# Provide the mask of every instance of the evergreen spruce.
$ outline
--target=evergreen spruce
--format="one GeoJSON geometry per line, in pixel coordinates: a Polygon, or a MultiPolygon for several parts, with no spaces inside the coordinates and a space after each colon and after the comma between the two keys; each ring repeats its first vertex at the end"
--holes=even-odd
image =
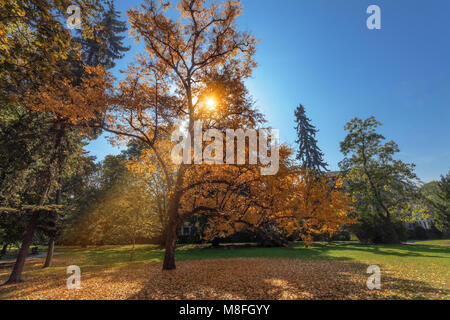
{"type": "Polygon", "coordinates": [[[317,141],[315,136],[318,131],[310,122],[312,121],[306,116],[304,107],[300,104],[295,111],[295,122],[298,124],[295,128],[297,132],[298,140],[295,141],[299,144],[299,148],[296,157],[296,159],[300,161],[303,168],[320,172],[328,171],[327,166],[323,159],[323,154],[320,149],[317,145],[317,141]]]}
{"type": "Polygon", "coordinates": [[[94,35],[92,39],[83,38],[78,40],[81,44],[83,48],[82,58],[84,63],[93,66],[100,65],[107,69],[111,69],[116,65],[114,60],[123,58],[124,54],[122,54],[130,49],[130,48],[123,45],[123,40],[126,36],[121,36],[122,33],[127,31],[126,22],[119,20],[120,16],[120,12],[116,11],[113,1],[107,1],[107,7],[104,11],[100,20],[94,28],[94,35]]]}

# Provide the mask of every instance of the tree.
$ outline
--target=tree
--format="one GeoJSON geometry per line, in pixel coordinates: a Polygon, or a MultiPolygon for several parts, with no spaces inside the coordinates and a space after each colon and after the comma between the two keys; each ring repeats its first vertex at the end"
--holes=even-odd
{"type": "Polygon", "coordinates": [[[106,69],[112,69],[115,65],[115,60],[123,58],[125,52],[131,48],[123,46],[123,41],[126,36],[121,36],[122,33],[127,31],[126,22],[119,20],[120,14],[115,8],[113,1],[108,1],[100,19],[93,27],[93,37],[83,37],[80,31],[81,37],[76,38],[77,42],[81,43],[82,47],[82,61],[88,65],[93,66],[101,65],[106,69]]]}
{"type": "MultiPolygon", "coordinates": [[[[39,137],[43,142],[39,144],[42,148],[33,150],[33,156],[35,161],[21,171],[13,172],[13,176],[18,176],[28,182],[17,190],[17,193],[21,195],[20,201],[14,203],[8,202],[14,207],[20,209],[25,205],[31,205],[37,207],[32,210],[28,210],[30,217],[24,233],[24,238],[15,264],[8,283],[13,283],[19,281],[32,239],[36,229],[44,218],[42,215],[56,214],[55,211],[40,209],[52,202],[53,192],[57,189],[58,181],[54,177],[62,177],[64,172],[68,170],[67,163],[68,158],[77,156],[81,151],[83,144],[78,135],[64,134],[60,129],[59,124],[52,121],[44,127],[49,131],[43,131],[48,135],[39,137]]],[[[31,132],[31,139],[36,138],[34,129],[31,132]]],[[[59,200],[56,200],[57,205],[61,204],[59,200]]],[[[57,199],[61,197],[56,195],[57,199]]]]}
{"type": "Polygon", "coordinates": [[[60,149],[65,143],[59,133],[53,120],[46,115],[30,111],[20,107],[2,108],[0,139],[1,147],[6,149],[1,158],[2,166],[0,173],[0,199],[2,206],[11,208],[14,214],[21,214],[27,226],[21,229],[24,238],[12,276],[20,281],[20,274],[39,219],[39,214],[46,214],[51,211],[41,209],[46,203],[47,199],[51,196],[52,189],[56,186],[52,176],[61,166],[58,155],[60,149]],[[23,211],[23,206],[35,206],[34,210],[27,210],[27,215],[23,211]]]}
{"type": "MultiPolygon", "coordinates": [[[[0,74],[5,80],[6,87],[2,87],[2,96],[5,104],[17,104],[33,113],[37,112],[46,115],[52,135],[47,137],[46,143],[51,146],[45,160],[47,164],[47,171],[42,174],[43,179],[41,196],[36,200],[38,208],[48,202],[63,174],[70,151],[80,143],[80,137],[84,133],[87,138],[90,130],[85,128],[85,133],[72,126],[73,120],[54,110],[49,114],[43,103],[46,90],[69,99],[77,99],[67,89],[74,85],[78,85],[83,82],[83,78],[89,78],[89,72],[84,72],[80,56],[77,51],[69,46],[72,42],[71,32],[65,27],[65,23],[60,20],[60,13],[65,11],[71,3],[67,1],[38,1],[30,0],[12,4],[8,8],[14,13],[9,16],[1,26],[0,33],[6,35],[2,48],[7,56],[13,58],[4,58],[0,62],[4,64],[6,72],[0,74]],[[71,140],[76,145],[70,145],[71,140]]],[[[20,282],[21,273],[35,229],[38,223],[40,210],[34,210],[25,234],[19,254],[8,283],[20,282]]],[[[81,0],[76,2],[83,11],[82,19],[84,24],[82,36],[92,37],[92,23],[95,19],[96,15],[103,10],[101,1],[81,0]]],[[[48,256],[51,256],[54,239],[50,238],[48,256]]],[[[35,140],[43,139],[43,136],[36,135],[35,140]]],[[[121,39],[114,39],[116,44],[120,44],[121,39]]],[[[111,63],[112,56],[107,62],[111,63]]],[[[119,51],[126,48],[120,47],[119,51]]]]}
{"type": "Polygon", "coordinates": [[[356,117],[346,124],[345,129],[349,132],[341,145],[341,151],[345,157],[339,164],[347,184],[346,188],[355,202],[355,207],[360,216],[360,225],[366,226],[376,225],[378,229],[370,241],[389,243],[399,242],[399,230],[395,222],[399,220],[412,221],[424,212],[423,205],[418,188],[418,180],[414,172],[414,164],[408,164],[394,158],[395,153],[400,150],[394,141],[389,141],[383,144],[384,137],[376,132],[376,128],[382,124],[373,117],[362,120],[356,117]]]}
{"type": "Polygon", "coordinates": [[[66,26],[66,21],[62,18],[70,5],[78,5],[82,13],[81,17],[84,37],[91,37],[92,29],[91,23],[101,7],[101,1],[93,0],[24,0],[20,1],[2,1],[0,9],[0,103],[20,102],[24,95],[32,95],[39,90],[39,86],[51,80],[52,75],[60,62],[66,60],[71,47],[71,32],[66,26]]]}
{"type": "MultiPolygon", "coordinates": [[[[249,231],[280,245],[288,245],[286,238],[298,235],[304,240],[307,247],[311,243],[314,235],[326,233],[332,236],[343,226],[354,222],[350,214],[352,210],[352,204],[347,194],[342,191],[342,179],[331,180],[326,177],[305,169],[300,169],[292,164],[289,158],[290,152],[286,147],[281,147],[280,152],[280,169],[276,175],[262,176],[255,169],[247,168],[239,178],[239,183],[228,183],[227,187],[221,189],[217,196],[211,199],[220,203],[217,214],[213,215],[214,219],[210,219],[205,238],[225,237],[237,232],[249,231]],[[241,191],[238,193],[232,191],[236,187],[241,191]]],[[[199,194],[199,190],[195,190],[195,194],[199,194]]],[[[196,197],[193,193],[191,197],[196,197]]]]}
{"type": "Polygon", "coordinates": [[[67,191],[85,189],[85,195],[78,196],[73,207],[76,212],[72,216],[62,237],[63,243],[84,245],[91,244],[117,244],[130,243],[134,246],[137,240],[153,240],[157,235],[162,233],[164,226],[161,222],[154,196],[154,180],[144,175],[138,175],[127,169],[131,148],[116,156],[109,155],[105,159],[88,178],[89,184],[85,185],[76,184],[76,189],[70,187],[67,191]]]}
{"type": "Polygon", "coordinates": [[[295,122],[298,124],[295,128],[297,132],[298,139],[295,141],[299,144],[299,148],[296,157],[301,163],[302,167],[309,170],[314,170],[318,172],[328,171],[327,166],[323,159],[323,154],[320,149],[317,145],[317,141],[315,137],[318,130],[310,123],[312,121],[306,115],[304,107],[300,104],[295,111],[295,122]]]}
{"type": "Polygon", "coordinates": [[[241,11],[241,3],[234,1],[227,1],[221,5],[213,3],[206,7],[204,0],[192,1],[180,1],[176,7],[179,12],[180,20],[174,20],[167,14],[170,4],[160,1],[150,1],[139,10],[130,10],[128,14],[137,39],[143,38],[146,43],[146,56],[139,56],[137,65],[129,67],[127,79],[120,82],[118,90],[114,90],[112,77],[100,68],[88,68],[90,75],[78,84],[73,84],[62,81],[51,83],[59,86],[58,95],[50,85],[41,89],[38,96],[38,109],[69,118],[72,122],[89,124],[92,119],[98,119],[98,127],[115,134],[119,140],[138,140],[156,155],[158,165],[165,177],[169,191],[166,253],[163,265],[164,269],[175,269],[174,257],[177,227],[188,215],[179,211],[184,191],[186,173],[194,167],[184,164],[175,167],[169,163],[170,149],[170,133],[182,120],[187,122],[187,131],[193,136],[194,124],[202,108],[202,101],[193,101],[194,97],[200,97],[205,88],[203,80],[210,74],[219,72],[226,68],[240,80],[249,76],[255,64],[252,58],[256,42],[250,34],[237,31],[235,20],[241,11]]]}
{"type": "Polygon", "coordinates": [[[439,181],[430,183],[423,188],[424,196],[426,197],[428,206],[431,210],[431,215],[434,223],[437,229],[442,232],[448,232],[450,229],[450,170],[445,176],[441,174],[441,178],[439,181]]]}
{"type": "Polygon", "coordinates": [[[181,202],[185,192],[185,178],[192,165],[182,164],[176,167],[170,164],[168,142],[172,131],[179,121],[187,121],[187,131],[193,136],[195,122],[201,109],[201,101],[194,101],[194,97],[200,97],[200,91],[205,90],[203,81],[208,75],[218,71],[227,66],[230,72],[242,78],[248,77],[255,64],[252,58],[256,41],[249,33],[238,32],[235,20],[241,12],[241,4],[237,1],[227,1],[220,5],[213,3],[208,6],[201,0],[183,1],[176,6],[180,20],[172,19],[167,12],[171,4],[161,1],[149,1],[139,10],[132,9],[128,12],[130,23],[137,39],[143,39],[146,45],[146,57],[139,57],[139,65],[130,67],[127,79],[120,84],[120,90],[114,103],[117,108],[116,121],[102,124],[103,129],[119,135],[117,137],[139,140],[154,153],[158,161],[158,166],[164,174],[169,189],[168,220],[166,247],[163,269],[175,269],[175,247],[178,226],[189,214],[180,210],[181,202]],[[123,117],[118,119],[117,114],[123,117]]]}
{"type": "Polygon", "coordinates": [[[152,204],[148,199],[148,188],[145,181],[130,174],[121,184],[115,187],[115,198],[106,202],[107,206],[106,209],[112,220],[112,227],[109,231],[111,234],[121,238],[132,245],[130,260],[134,261],[135,248],[136,240],[140,238],[148,239],[161,232],[162,227],[156,211],[152,211],[152,204]]]}

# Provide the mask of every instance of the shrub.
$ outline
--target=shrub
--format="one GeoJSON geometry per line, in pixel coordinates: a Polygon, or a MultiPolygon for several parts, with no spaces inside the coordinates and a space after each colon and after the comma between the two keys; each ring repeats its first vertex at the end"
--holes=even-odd
{"type": "Polygon", "coordinates": [[[339,232],[332,237],[332,241],[349,241],[351,240],[351,236],[350,232],[344,230],[340,232],[339,232]]]}
{"type": "Polygon", "coordinates": [[[377,217],[363,217],[358,224],[351,226],[351,230],[357,237],[361,243],[370,244],[392,244],[399,243],[403,241],[407,240],[407,231],[405,225],[400,221],[392,221],[381,219],[377,217]]]}

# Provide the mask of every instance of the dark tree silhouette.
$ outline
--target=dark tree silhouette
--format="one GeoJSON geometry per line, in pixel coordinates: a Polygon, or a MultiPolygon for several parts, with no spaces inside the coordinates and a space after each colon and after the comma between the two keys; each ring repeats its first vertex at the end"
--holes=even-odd
{"type": "Polygon", "coordinates": [[[83,62],[89,65],[94,66],[100,65],[107,69],[113,68],[115,64],[114,60],[123,58],[125,52],[131,48],[123,45],[123,40],[125,36],[120,35],[127,31],[126,22],[120,20],[120,12],[116,10],[113,1],[107,1],[107,7],[103,13],[101,18],[94,27],[92,38],[77,38],[83,48],[82,58],[83,62]]]}
{"type": "Polygon", "coordinates": [[[295,128],[297,132],[298,139],[296,141],[299,145],[299,149],[295,158],[301,162],[301,166],[307,169],[313,170],[320,172],[328,171],[327,167],[327,163],[323,159],[323,154],[320,149],[317,145],[317,141],[315,136],[318,131],[311,123],[311,119],[309,119],[306,115],[304,107],[300,104],[295,111],[295,122],[298,124],[295,128]]]}

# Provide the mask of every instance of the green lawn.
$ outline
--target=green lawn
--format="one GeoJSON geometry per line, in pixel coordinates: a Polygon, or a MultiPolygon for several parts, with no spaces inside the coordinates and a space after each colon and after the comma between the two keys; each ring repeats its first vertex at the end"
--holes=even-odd
{"type": "Polygon", "coordinates": [[[446,245],[450,246],[450,239],[440,239],[438,240],[418,240],[413,242],[419,244],[437,245],[446,245]]]}
{"type": "MultiPolygon", "coordinates": [[[[380,264],[387,263],[420,265],[424,267],[433,266],[441,266],[445,268],[450,268],[450,248],[437,246],[385,245],[363,245],[353,242],[339,242],[335,243],[316,243],[307,249],[300,243],[288,248],[283,247],[275,248],[264,248],[256,247],[250,244],[232,245],[224,245],[219,248],[212,248],[208,246],[196,245],[182,245],[177,248],[176,259],[180,261],[186,260],[251,257],[270,258],[309,259],[321,259],[354,260],[372,264],[380,264]]],[[[109,265],[117,263],[129,262],[130,246],[104,246],[102,247],[90,247],[86,249],[65,247],[57,247],[56,252],[63,252],[67,255],[80,255],[86,257],[86,263],[93,265],[109,265]]],[[[165,249],[152,245],[138,245],[136,248],[135,261],[140,262],[152,261],[161,263],[165,249]]]]}

